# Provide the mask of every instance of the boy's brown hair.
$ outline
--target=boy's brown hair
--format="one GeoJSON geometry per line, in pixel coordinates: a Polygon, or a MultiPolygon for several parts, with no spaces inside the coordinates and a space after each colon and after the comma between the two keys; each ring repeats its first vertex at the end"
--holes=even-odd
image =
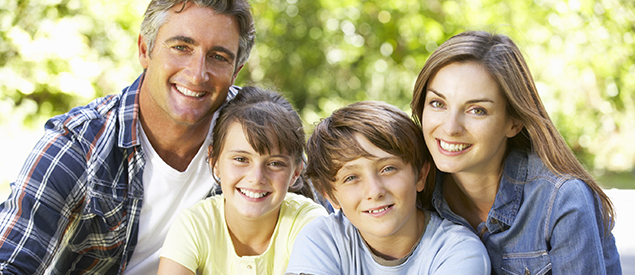
{"type": "MultiPolygon", "coordinates": [[[[383,102],[375,101],[361,101],[333,111],[332,115],[320,121],[316,126],[308,141],[306,150],[308,159],[306,174],[312,181],[317,191],[333,199],[335,177],[340,168],[348,162],[361,157],[374,157],[360,146],[354,136],[357,133],[361,134],[375,146],[386,152],[399,157],[404,161],[412,165],[417,177],[425,163],[432,160],[424,141],[421,129],[410,118],[407,114],[394,106],[383,102]]],[[[432,193],[428,191],[433,189],[434,179],[434,169],[430,169],[424,190],[417,195],[418,206],[422,208],[428,208],[432,193]]]]}

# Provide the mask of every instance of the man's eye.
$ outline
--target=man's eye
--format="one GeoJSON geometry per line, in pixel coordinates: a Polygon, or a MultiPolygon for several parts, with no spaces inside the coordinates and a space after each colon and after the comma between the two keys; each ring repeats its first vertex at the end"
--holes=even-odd
{"type": "Polygon", "coordinates": [[[213,58],[219,61],[227,61],[227,57],[226,59],[225,57],[221,55],[216,54],[212,56],[214,57],[213,58]]]}
{"type": "Polygon", "coordinates": [[[178,45],[176,46],[173,47],[173,48],[179,51],[183,51],[187,50],[186,46],[178,45]]]}

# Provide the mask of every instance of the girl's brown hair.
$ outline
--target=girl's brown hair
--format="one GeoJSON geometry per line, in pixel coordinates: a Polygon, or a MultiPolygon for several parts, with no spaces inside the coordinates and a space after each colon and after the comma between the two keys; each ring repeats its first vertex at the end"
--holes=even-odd
{"type": "MultiPolygon", "coordinates": [[[[261,89],[256,87],[246,86],[230,101],[221,110],[213,130],[213,138],[209,157],[212,169],[221,153],[226,139],[229,126],[234,122],[241,124],[248,141],[253,149],[260,154],[268,154],[277,149],[282,153],[287,153],[292,157],[296,165],[302,165],[305,146],[305,135],[301,119],[291,104],[281,95],[275,92],[261,89]]],[[[301,176],[289,187],[289,191],[299,193],[308,197],[313,198],[310,187],[301,176]]]]}

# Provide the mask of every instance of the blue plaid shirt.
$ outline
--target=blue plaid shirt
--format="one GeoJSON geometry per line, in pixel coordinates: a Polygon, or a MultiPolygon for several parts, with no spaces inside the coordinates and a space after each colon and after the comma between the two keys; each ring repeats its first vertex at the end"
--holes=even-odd
{"type": "MultiPolygon", "coordinates": [[[[131,85],[118,94],[97,99],[85,106],[73,108],[70,112],[50,119],[45,126],[45,133],[28,157],[16,181],[11,184],[12,192],[9,198],[0,205],[0,274],[122,274],[136,246],[139,220],[143,197],[142,175],[145,162],[137,131],[139,112],[138,92],[143,78],[143,74],[131,85]]],[[[232,86],[227,99],[233,98],[240,88],[232,86]]]]}

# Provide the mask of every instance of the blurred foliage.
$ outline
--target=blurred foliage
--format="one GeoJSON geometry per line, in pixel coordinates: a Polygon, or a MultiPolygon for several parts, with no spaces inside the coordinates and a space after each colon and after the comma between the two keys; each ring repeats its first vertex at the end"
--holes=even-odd
{"type": "MultiPolygon", "coordinates": [[[[345,104],[366,99],[386,101],[408,111],[415,79],[432,51],[451,36],[465,30],[485,30],[510,35],[525,54],[550,115],[577,156],[598,175],[606,171],[629,171],[635,164],[635,148],[626,140],[635,135],[635,36],[635,2],[628,0],[545,0],[523,1],[486,0],[368,1],[339,0],[250,0],[256,22],[257,42],[250,58],[235,82],[239,85],[256,84],[279,89],[288,95],[309,125],[345,104]]],[[[65,0],[0,0],[0,126],[17,119],[29,127],[41,127],[42,120],[103,95],[116,93],[135,79],[141,71],[137,56],[136,40],[142,15],[149,1],[65,0]]]]}

